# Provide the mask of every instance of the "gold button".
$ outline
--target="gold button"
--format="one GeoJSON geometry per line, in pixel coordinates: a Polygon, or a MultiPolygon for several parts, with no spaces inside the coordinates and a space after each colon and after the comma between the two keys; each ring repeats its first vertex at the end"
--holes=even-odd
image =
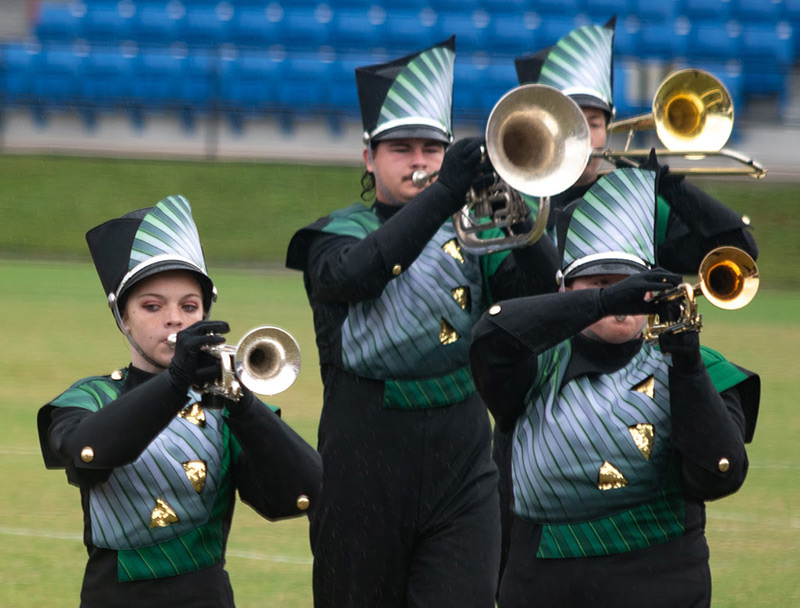
{"type": "Polygon", "coordinates": [[[402,271],[402,266],[399,264],[395,264],[392,269],[392,273],[395,277],[396,276],[400,275],[402,271]]]}
{"type": "Polygon", "coordinates": [[[718,463],[718,467],[719,471],[723,472],[727,472],[729,470],[730,466],[730,462],[726,457],[725,459],[724,457],[720,459],[718,463]]]}
{"type": "Polygon", "coordinates": [[[296,505],[299,510],[304,511],[308,509],[310,505],[310,499],[305,495],[301,495],[297,497],[296,505]]]}
{"type": "Polygon", "coordinates": [[[492,306],[491,306],[488,311],[490,315],[496,315],[500,313],[502,309],[500,305],[496,304],[492,306]]]}
{"type": "Polygon", "coordinates": [[[80,457],[82,461],[88,463],[93,461],[94,457],[94,453],[92,448],[86,445],[81,451],[80,457]]]}
{"type": "Polygon", "coordinates": [[[121,370],[114,370],[111,374],[111,379],[117,381],[122,379],[123,378],[123,374],[121,370]]]}

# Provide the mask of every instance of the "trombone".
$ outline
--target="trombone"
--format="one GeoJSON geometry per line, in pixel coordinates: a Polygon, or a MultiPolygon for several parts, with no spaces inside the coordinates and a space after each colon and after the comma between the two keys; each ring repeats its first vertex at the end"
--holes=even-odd
{"type": "Polygon", "coordinates": [[[751,256],[743,250],[732,246],[723,246],[712,250],[702,259],[698,272],[699,283],[693,285],[686,282],[656,295],[648,301],[655,304],[677,302],[679,311],[678,318],[662,320],[659,314],[649,314],[643,334],[645,341],[652,344],[658,341],[659,336],[666,333],[679,333],[687,331],[700,331],[702,324],[702,315],[698,314],[696,298],[698,289],[713,305],[726,310],[734,310],[742,308],[751,302],[757,292],[760,280],[757,265],[751,256]]]}
{"type": "Polygon", "coordinates": [[[532,244],[542,236],[547,225],[551,196],[563,191],[575,183],[585,169],[592,152],[588,124],[580,107],[571,99],[553,87],[528,83],[510,90],[496,103],[489,116],[485,132],[486,145],[485,152],[492,164],[497,178],[492,185],[482,190],[471,189],[463,208],[451,217],[458,239],[465,250],[480,254],[502,251],[532,244]],[[533,226],[526,232],[499,237],[487,237],[485,231],[495,228],[508,229],[526,220],[529,209],[522,194],[540,198],[533,226]]]}
{"type": "MultiPolygon", "coordinates": [[[[272,326],[259,326],[246,333],[235,346],[224,344],[203,347],[206,351],[221,360],[222,374],[220,378],[199,388],[201,392],[218,395],[235,401],[242,397],[242,385],[255,393],[263,395],[274,395],[287,390],[294,382],[300,370],[300,351],[298,343],[289,333],[280,328],[272,326]]],[[[174,348],[176,340],[176,333],[168,336],[168,343],[174,348]]]]}
{"type": "Polygon", "coordinates": [[[606,149],[597,151],[593,154],[616,164],[623,163],[633,166],[641,164],[635,160],[649,157],[650,149],[629,149],[635,131],[655,129],[658,138],[666,149],[656,151],[657,157],[681,157],[692,161],[712,157],[722,157],[742,166],[696,167],[682,167],[670,168],[670,172],[677,174],[696,175],[745,175],[758,179],[763,178],[768,172],[761,164],[739,152],[724,149],[732,131],[734,112],[732,99],[727,89],[716,77],[705,71],[697,69],[683,69],[669,74],[659,86],[654,97],[651,113],[613,122],[608,125],[608,133],[625,132],[627,136],[625,147],[620,150],[606,149]]]}

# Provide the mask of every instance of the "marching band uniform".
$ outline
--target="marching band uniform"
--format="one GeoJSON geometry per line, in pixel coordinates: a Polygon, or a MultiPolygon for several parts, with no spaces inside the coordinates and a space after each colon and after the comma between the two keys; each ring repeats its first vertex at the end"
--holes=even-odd
{"type": "MultiPolygon", "coordinates": [[[[658,184],[658,227],[656,233],[659,264],[664,268],[677,273],[696,274],[702,260],[709,251],[723,245],[739,247],[756,260],[758,249],[750,231],[749,221],[728,208],[679,175],[673,174],[665,166],[660,168],[658,184]]],[[[552,86],[567,95],[581,107],[602,110],[608,123],[614,115],[613,94],[613,46],[616,21],[614,17],[603,26],[589,25],[579,27],[567,34],[553,46],[515,59],[515,65],[520,85],[537,84],[552,86]]],[[[493,455],[502,476],[499,483],[504,534],[504,561],[508,542],[510,514],[508,506],[508,438],[496,427],[494,432],[493,455]]],[[[551,197],[547,233],[556,242],[556,227],[560,216],[570,204],[582,198],[597,180],[596,175],[591,182],[573,186],[551,197]]],[[[534,201],[524,196],[530,205],[535,205],[534,201]]]]}
{"type": "MultiPolygon", "coordinates": [[[[289,246],[286,266],[304,271],[304,282],[313,311],[324,389],[324,405],[319,427],[319,448],[325,465],[322,492],[311,520],[315,606],[493,606],[499,555],[499,530],[496,470],[490,459],[490,422],[472,380],[467,357],[471,327],[495,297],[515,292],[522,283],[535,292],[550,289],[557,254],[549,242],[512,255],[477,256],[461,249],[449,218],[462,205],[476,162],[462,164],[457,178],[445,173],[449,155],[459,154],[459,141],[446,153],[439,179],[402,206],[378,199],[371,208],[358,204],[332,213],[296,233],[289,246]]],[[[387,137],[417,138],[451,142],[452,74],[455,44],[452,39],[390,63],[356,69],[367,150],[387,137]]]]}
{"type": "Polygon", "coordinates": [[[606,274],[634,275],[605,289],[586,289],[500,302],[475,327],[470,355],[476,383],[501,430],[510,433],[513,519],[508,557],[500,587],[499,606],[583,606],[624,608],[638,606],[709,606],[711,586],[706,539],[704,501],[732,494],[742,485],[748,468],[744,444],[752,439],[759,400],[759,377],[726,361],[720,354],[699,345],[697,331],[661,337],[658,349],[638,339],[617,345],[585,336],[583,330],[607,315],[639,314],[612,303],[612,288],[639,282],[627,296],[641,308],[658,275],[645,272],[655,264],[655,171],[621,168],[604,177],[562,215],[559,233],[563,279],[606,274]]]}
{"type": "MultiPolygon", "coordinates": [[[[178,390],[168,370],[156,375],[130,365],[109,375],[83,378],[38,411],[38,432],[46,468],[65,468],[69,482],[80,488],[84,517],[84,540],[89,554],[81,595],[81,607],[192,605],[196,606],[234,606],[233,594],[224,561],[237,489],[241,499],[269,520],[298,516],[314,501],[321,478],[321,462],[317,452],[246,388],[240,401],[178,390]]],[[[217,293],[208,275],[188,200],[174,195],[153,206],[107,222],[87,232],[87,242],[116,320],[133,347],[150,361],[122,323],[122,302],[137,282],[164,271],[186,270],[201,284],[205,317],[217,293]]]]}

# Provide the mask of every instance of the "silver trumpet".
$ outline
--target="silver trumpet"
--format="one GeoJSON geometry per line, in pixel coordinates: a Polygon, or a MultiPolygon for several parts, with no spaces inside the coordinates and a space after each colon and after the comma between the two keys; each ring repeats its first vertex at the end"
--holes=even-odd
{"type": "MultiPolygon", "coordinates": [[[[298,343],[289,333],[280,328],[272,326],[259,326],[246,333],[235,346],[224,344],[203,347],[207,352],[220,359],[222,367],[222,377],[200,388],[201,392],[218,395],[233,400],[241,399],[243,386],[255,393],[263,395],[275,395],[288,389],[295,381],[300,369],[300,351],[298,343]]],[[[178,334],[173,334],[168,337],[168,343],[174,348],[178,334]]]]}

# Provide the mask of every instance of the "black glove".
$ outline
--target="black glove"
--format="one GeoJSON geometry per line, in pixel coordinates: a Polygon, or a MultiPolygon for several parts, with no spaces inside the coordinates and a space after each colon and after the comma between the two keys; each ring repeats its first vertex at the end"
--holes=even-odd
{"type": "Polygon", "coordinates": [[[175,352],[168,370],[171,385],[178,392],[184,393],[192,386],[200,386],[213,381],[221,376],[221,364],[218,358],[202,350],[202,347],[224,343],[225,338],[221,335],[230,331],[228,323],[221,321],[199,321],[188,328],[177,333],[175,352]]]}
{"type": "Polygon", "coordinates": [[[645,295],[649,292],[658,292],[677,285],[682,281],[682,276],[662,269],[654,269],[629,276],[613,285],[600,289],[599,296],[600,305],[604,316],[613,315],[646,314],[657,312],[656,305],[645,300],[645,295]]]}
{"type": "Polygon", "coordinates": [[[454,143],[446,152],[439,172],[437,182],[444,186],[451,194],[455,202],[459,205],[453,212],[463,206],[466,195],[476,174],[482,155],[481,148],[485,143],[484,137],[472,137],[462,139],[454,143]]]}
{"type": "Polygon", "coordinates": [[[659,346],[662,353],[672,355],[673,366],[676,370],[688,373],[697,369],[702,362],[700,351],[699,332],[691,330],[678,333],[662,333],[659,337],[659,346]]]}

